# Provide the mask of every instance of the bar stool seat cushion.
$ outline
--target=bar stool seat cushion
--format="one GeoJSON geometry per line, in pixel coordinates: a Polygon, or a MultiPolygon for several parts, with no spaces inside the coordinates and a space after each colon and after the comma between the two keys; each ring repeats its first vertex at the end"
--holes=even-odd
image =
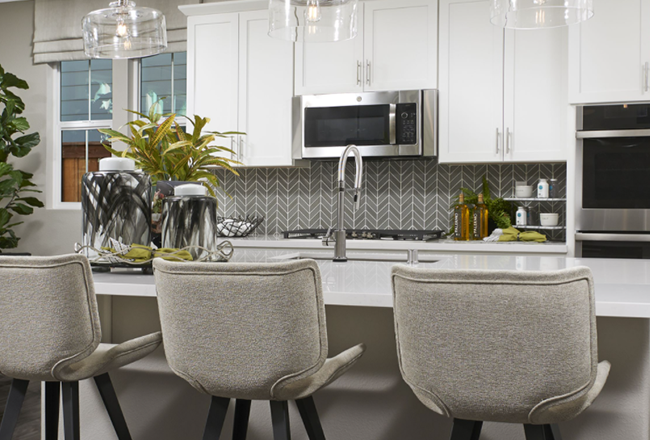
{"type": "Polygon", "coordinates": [[[63,364],[55,366],[52,371],[54,378],[59,381],[80,381],[100,375],[141,359],[148,355],[158,348],[162,341],[162,335],[160,331],[133,339],[120,344],[111,344],[101,343],[98,347],[91,355],[79,361],[72,364],[63,364]]]}

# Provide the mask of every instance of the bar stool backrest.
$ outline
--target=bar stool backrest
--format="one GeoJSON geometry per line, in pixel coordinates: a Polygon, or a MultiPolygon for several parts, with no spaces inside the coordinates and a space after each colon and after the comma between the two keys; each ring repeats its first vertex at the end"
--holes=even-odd
{"type": "Polygon", "coordinates": [[[56,380],[52,373],[88,356],[95,351],[101,340],[101,332],[90,266],[85,256],[74,254],[52,257],[18,257],[0,256],[0,373],[15,378],[27,380],[56,380]]]}
{"type": "Polygon", "coordinates": [[[283,386],[308,376],[319,370],[325,361],[328,351],[321,279],[318,267],[313,260],[276,263],[180,263],[158,259],[153,262],[165,351],[170,367],[198,390],[214,396],[256,400],[272,400],[274,386],[281,381],[283,386]]]}
{"type": "Polygon", "coordinates": [[[533,413],[541,408],[574,400],[578,406],[596,378],[598,361],[593,280],[589,269],[584,267],[546,272],[418,269],[400,265],[393,268],[394,310],[399,362],[403,377],[420,399],[442,414],[459,419],[527,423],[534,419],[533,413]]]}

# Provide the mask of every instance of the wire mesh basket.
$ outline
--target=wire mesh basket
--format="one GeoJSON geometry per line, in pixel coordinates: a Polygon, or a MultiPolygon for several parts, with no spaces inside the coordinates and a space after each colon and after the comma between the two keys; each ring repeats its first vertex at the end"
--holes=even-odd
{"type": "Polygon", "coordinates": [[[217,231],[221,237],[245,237],[251,234],[264,220],[264,216],[254,215],[249,215],[245,217],[241,216],[233,217],[217,217],[217,231]]]}

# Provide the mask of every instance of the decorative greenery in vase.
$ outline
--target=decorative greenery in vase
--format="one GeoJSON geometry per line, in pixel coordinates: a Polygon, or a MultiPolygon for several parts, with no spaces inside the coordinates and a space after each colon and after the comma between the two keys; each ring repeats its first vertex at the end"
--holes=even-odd
{"type": "Polygon", "coordinates": [[[109,136],[104,146],[109,151],[116,156],[130,158],[136,162],[136,166],[151,176],[153,185],[160,180],[209,182],[208,189],[211,195],[215,195],[213,187],[221,187],[218,177],[211,170],[215,168],[223,168],[238,176],[237,171],[231,166],[241,163],[235,160],[220,156],[225,153],[234,154],[231,149],[211,144],[217,139],[244,133],[236,132],[208,132],[204,135],[203,130],[210,119],[197,116],[193,118],[186,117],[192,126],[190,131],[186,133],[176,120],[177,114],[157,114],[158,102],[150,107],[148,115],[127,109],[142,119],[127,123],[130,133],[130,137],[113,129],[99,129],[100,132],[109,136]],[[111,143],[116,141],[126,144],[127,148],[122,152],[112,148],[111,143]]]}
{"type": "MultiPolygon", "coordinates": [[[[510,202],[506,201],[502,198],[496,198],[492,199],[489,184],[485,176],[482,177],[482,191],[484,202],[488,210],[488,217],[493,226],[489,227],[489,233],[496,228],[506,229],[512,226],[510,215],[511,210],[511,206],[510,202]]],[[[464,202],[468,205],[474,205],[478,203],[478,194],[472,190],[467,188],[460,188],[464,196],[464,202]]],[[[451,207],[452,216],[454,209],[459,203],[459,198],[456,197],[451,207]]],[[[454,235],[454,225],[449,232],[448,236],[454,235]]],[[[470,216],[470,231],[472,228],[472,216],[470,216]]]]}
{"type": "Polygon", "coordinates": [[[41,193],[30,180],[34,174],[15,169],[12,164],[8,163],[9,156],[24,157],[40,142],[40,136],[37,132],[25,134],[31,127],[25,117],[20,116],[25,109],[25,105],[21,98],[12,92],[10,88],[28,89],[27,82],[6,71],[0,65],[0,104],[4,106],[0,119],[0,202],[4,201],[4,205],[0,207],[0,249],[7,249],[16,248],[19,240],[12,228],[24,222],[11,222],[13,215],[23,216],[32,214],[35,207],[43,207],[43,203],[35,197],[26,197],[22,193],[41,193]]]}

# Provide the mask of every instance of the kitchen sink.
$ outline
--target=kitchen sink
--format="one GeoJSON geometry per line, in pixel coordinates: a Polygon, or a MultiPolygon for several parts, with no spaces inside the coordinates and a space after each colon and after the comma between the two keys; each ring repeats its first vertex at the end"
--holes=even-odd
{"type": "MultiPolygon", "coordinates": [[[[370,253],[366,254],[362,253],[348,253],[347,257],[349,261],[381,262],[402,263],[407,263],[408,259],[408,254],[406,251],[403,253],[392,253],[388,254],[374,253],[370,253]]],[[[331,253],[305,253],[301,252],[278,256],[273,258],[275,260],[300,260],[304,259],[325,260],[333,260],[335,254],[331,253]]],[[[434,263],[440,260],[434,256],[420,255],[418,257],[418,261],[424,263],[434,263]]]]}

